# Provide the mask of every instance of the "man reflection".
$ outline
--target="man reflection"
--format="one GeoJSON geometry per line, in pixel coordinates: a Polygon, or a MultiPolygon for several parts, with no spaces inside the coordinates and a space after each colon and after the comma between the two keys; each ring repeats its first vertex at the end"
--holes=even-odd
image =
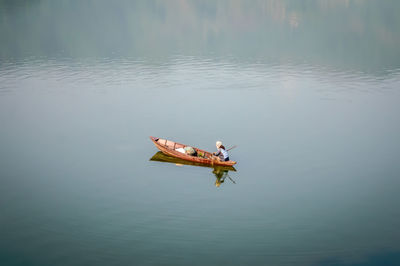
{"type": "Polygon", "coordinates": [[[228,170],[223,170],[220,168],[214,168],[213,173],[216,177],[215,186],[218,187],[223,183],[224,183],[225,179],[226,178],[228,174],[228,170]]]}

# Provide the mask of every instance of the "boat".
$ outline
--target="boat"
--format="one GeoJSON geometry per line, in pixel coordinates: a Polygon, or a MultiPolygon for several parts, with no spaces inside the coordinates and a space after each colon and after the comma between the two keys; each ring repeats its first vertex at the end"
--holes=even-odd
{"type": "Polygon", "coordinates": [[[236,161],[220,161],[218,157],[214,156],[212,153],[193,147],[197,154],[197,156],[188,155],[188,154],[177,151],[177,149],[181,149],[187,147],[192,147],[190,146],[165,139],[153,137],[151,136],[150,138],[156,147],[163,153],[170,156],[178,158],[184,160],[206,165],[214,166],[232,166],[236,164],[236,161]]]}

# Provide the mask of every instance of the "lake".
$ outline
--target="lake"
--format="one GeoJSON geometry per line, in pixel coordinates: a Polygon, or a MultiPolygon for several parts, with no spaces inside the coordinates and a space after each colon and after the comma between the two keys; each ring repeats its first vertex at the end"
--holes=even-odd
{"type": "Polygon", "coordinates": [[[281,0],[183,1],[2,1],[0,7],[0,265],[400,265],[400,161],[400,32],[399,1],[347,1],[343,0],[297,1],[281,0]],[[233,172],[153,159],[160,155],[148,136],[165,138],[214,152],[216,140],[221,140],[226,147],[237,146],[229,152],[230,158],[238,162],[233,172]]]}

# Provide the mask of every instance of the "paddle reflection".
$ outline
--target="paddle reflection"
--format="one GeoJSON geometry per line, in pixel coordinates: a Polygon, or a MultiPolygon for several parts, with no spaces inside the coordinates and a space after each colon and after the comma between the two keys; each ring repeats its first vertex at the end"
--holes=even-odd
{"type": "Polygon", "coordinates": [[[150,159],[150,161],[156,161],[169,163],[173,163],[177,165],[187,165],[203,167],[209,168],[213,169],[212,172],[215,176],[216,179],[215,184],[216,187],[220,187],[221,184],[224,183],[226,178],[228,178],[233,184],[237,184],[236,183],[229,175],[229,171],[237,172],[236,171],[236,169],[232,166],[214,166],[206,165],[194,162],[183,160],[179,158],[172,157],[163,153],[159,151],[159,152],[155,153],[150,159]]]}

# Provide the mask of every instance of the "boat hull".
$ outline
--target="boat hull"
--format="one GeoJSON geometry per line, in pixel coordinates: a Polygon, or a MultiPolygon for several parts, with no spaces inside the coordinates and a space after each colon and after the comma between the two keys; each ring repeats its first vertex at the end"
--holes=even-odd
{"type": "Polygon", "coordinates": [[[221,166],[232,166],[237,163],[234,161],[220,161],[218,157],[214,156],[212,153],[196,148],[194,148],[199,156],[201,157],[188,155],[175,150],[178,148],[183,148],[187,146],[183,144],[164,139],[156,138],[154,137],[150,137],[155,146],[162,152],[167,155],[178,158],[184,160],[198,163],[212,166],[216,165],[221,166]]]}

